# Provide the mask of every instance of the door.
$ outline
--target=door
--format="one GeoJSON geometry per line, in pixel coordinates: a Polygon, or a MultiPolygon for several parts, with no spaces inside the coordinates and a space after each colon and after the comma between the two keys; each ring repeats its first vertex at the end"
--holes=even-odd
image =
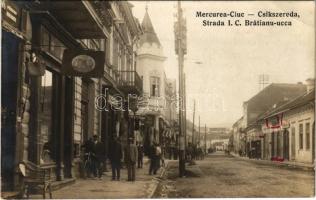
{"type": "Polygon", "coordinates": [[[19,39],[12,34],[2,30],[2,49],[1,54],[2,58],[1,63],[1,126],[1,169],[2,189],[13,189],[13,183],[15,163],[16,137],[16,113],[17,103],[18,73],[19,43],[19,39]]]}
{"type": "Polygon", "coordinates": [[[275,145],[275,134],[276,133],[272,132],[271,137],[271,158],[274,158],[275,156],[275,147],[274,149],[275,145]]]}
{"type": "Polygon", "coordinates": [[[291,130],[291,160],[295,160],[296,152],[296,144],[295,131],[295,127],[292,127],[291,130]]]}
{"type": "Polygon", "coordinates": [[[283,150],[284,154],[282,155],[284,155],[284,159],[289,160],[289,132],[286,128],[284,131],[283,140],[283,150]]]}

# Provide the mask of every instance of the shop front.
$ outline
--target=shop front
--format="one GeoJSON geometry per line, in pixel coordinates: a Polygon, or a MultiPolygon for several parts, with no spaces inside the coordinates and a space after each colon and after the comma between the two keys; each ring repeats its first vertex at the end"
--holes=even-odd
{"type": "Polygon", "coordinates": [[[48,15],[38,14],[31,14],[33,38],[32,45],[33,53],[43,71],[43,76],[29,76],[28,80],[30,87],[30,133],[28,137],[28,160],[43,168],[50,169],[51,175],[55,180],[60,180],[73,177],[71,172],[73,155],[73,128],[74,114],[74,81],[73,77],[62,75],[62,61],[64,49],[77,49],[82,47],[77,42],[59,27],[55,19],[48,15]]]}

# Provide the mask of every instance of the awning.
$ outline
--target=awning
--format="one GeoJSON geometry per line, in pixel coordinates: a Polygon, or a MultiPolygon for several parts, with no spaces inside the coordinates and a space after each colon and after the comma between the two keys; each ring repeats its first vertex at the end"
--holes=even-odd
{"type": "Polygon", "coordinates": [[[91,2],[87,1],[40,1],[39,5],[34,6],[36,10],[41,11],[48,11],[57,19],[59,23],[65,27],[70,34],[74,37],[78,39],[96,39],[105,37],[106,32],[103,28],[101,21],[94,9],[91,2]]]}

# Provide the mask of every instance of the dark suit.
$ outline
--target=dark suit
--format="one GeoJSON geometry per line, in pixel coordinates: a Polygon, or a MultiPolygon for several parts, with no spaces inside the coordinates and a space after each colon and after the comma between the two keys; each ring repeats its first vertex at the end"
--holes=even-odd
{"type": "Polygon", "coordinates": [[[109,158],[111,162],[112,174],[112,180],[116,180],[115,179],[119,180],[120,178],[121,158],[122,160],[122,149],[121,145],[118,141],[114,141],[114,142],[110,144],[110,151],[109,158]]]}
{"type": "Polygon", "coordinates": [[[105,156],[105,149],[104,144],[98,141],[93,143],[93,155],[94,165],[94,175],[99,177],[100,179],[102,176],[103,170],[102,170],[104,158],[105,156]]]}
{"type": "Polygon", "coordinates": [[[138,168],[142,168],[143,166],[143,157],[144,147],[142,145],[138,145],[137,147],[138,151],[138,168]]]}
{"type": "Polygon", "coordinates": [[[128,172],[128,181],[135,181],[135,170],[137,159],[137,154],[138,154],[136,145],[132,144],[128,144],[125,149],[125,161],[127,166],[128,172]]]}

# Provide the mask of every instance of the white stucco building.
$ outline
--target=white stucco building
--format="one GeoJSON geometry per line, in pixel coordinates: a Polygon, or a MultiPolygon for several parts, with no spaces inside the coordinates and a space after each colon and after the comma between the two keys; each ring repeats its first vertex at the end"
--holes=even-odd
{"type": "Polygon", "coordinates": [[[137,71],[143,81],[143,92],[144,100],[142,106],[139,107],[137,114],[143,117],[144,121],[144,144],[148,145],[155,141],[156,142],[161,143],[165,135],[167,134],[171,119],[176,117],[175,113],[170,111],[172,97],[175,93],[175,85],[172,80],[167,79],[164,68],[164,62],[166,58],[163,53],[163,48],[155,31],[153,26],[147,9],[141,25],[143,30],[143,35],[141,35],[138,46],[137,55],[137,71]]]}

